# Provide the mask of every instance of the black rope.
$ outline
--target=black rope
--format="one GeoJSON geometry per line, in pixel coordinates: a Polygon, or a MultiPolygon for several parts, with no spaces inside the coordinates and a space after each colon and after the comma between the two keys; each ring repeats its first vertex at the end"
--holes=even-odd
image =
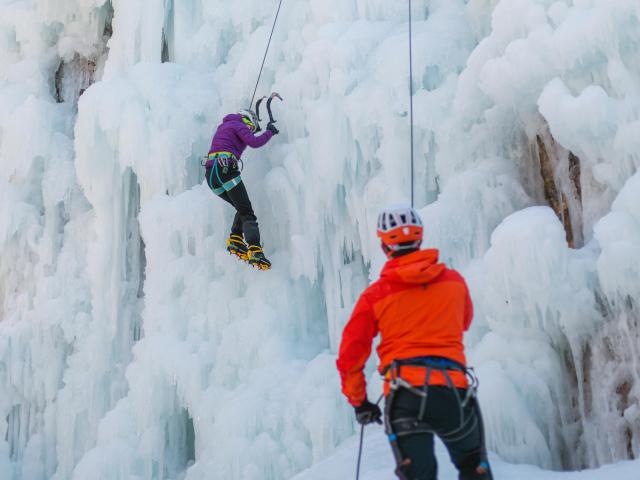
{"type": "Polygon", "coordinates": [[[413,76],[412,53],[412,2],[409,0],[409,74],[409,84],[410,106],[410,127],[411,171],[411,206],[414,207],[414,125],[413,102],[413,76]]]}
{"type": "Polygon", "coordinates": [[[265,52],[259,74],[250,104],[250,108],[253,108],[253,104],[255,97],[259,84],[265,63],[270,46],[275,29],[282,3],[283,0],[280,0],[279,4],[274,21],[271,32],[265,52]]]}

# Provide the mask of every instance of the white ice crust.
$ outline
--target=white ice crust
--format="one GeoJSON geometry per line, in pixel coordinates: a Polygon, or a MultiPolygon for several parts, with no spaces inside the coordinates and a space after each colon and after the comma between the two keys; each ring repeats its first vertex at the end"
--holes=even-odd
{"type": "MultiPolygon", "coordinates": [[[[357,298],[385,261],[374,233],[377,211],[386,204],[410,200],[406,3],[383,0],[285,0],[258,94],[280,91],[286,101],[273,104],[281,133],[261,151],[246,151],[243,177],[258,217],[271,271],[257,273],[228,256],[224,248],[233,211],[207,188],[200,161],[222,116],[248,106],[277,4],[276,0],[0,0],[0,351],[0,478],[13,480],[160,479],[282,480],[300,474],[300,479],[351,477],[356,427],[351,409],[342,397],[335,362],[341,331],[357,298]]],[[[640,456],[640,50],[640,3],[634,0],[431,0],[414,4],[416,203],[426,226],[425,244],[441,249],[441,259],[465,274],[475,303],[475,321],[464,342],[480,380],[489,447],[503,478],[539,478],[624,479],[630,464],[622,461],[640,456]],[[544,199],[536,139],[544,139],[558,164],[556,183],[562,192],[570,188],[569,153],[579,159],[581,198],[568,200],[579,243],[570,249],[562,223],[544,199]],[[619,462],[594,473],[545,473],[537,469],[579,469],[619,462]]],[[[370,437],[376,453],[369,480],[391,476],[383,433],[375,429],[370,437]]],[[[373,358],[366,367],[372,399],[382,390],[373,358]]]]}

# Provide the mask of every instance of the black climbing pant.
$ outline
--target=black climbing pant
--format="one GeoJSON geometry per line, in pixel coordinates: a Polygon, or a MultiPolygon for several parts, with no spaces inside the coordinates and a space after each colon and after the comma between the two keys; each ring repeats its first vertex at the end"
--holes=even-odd
{"type": "MultiPolygon", "coordinates": [[[[244,183],[240,183],[228,191],[223,192],[219,197],[230,204],[237,210],[234,219],[231,229],[231,234],[243,236],[248,245],[261,245],[259,229],[257,219],[255,215],[244,183]]],[[[228,167],[227,172],[222,168],[218,166],[217,173],[215,168],[211,167],[206,169],[206,179],[208,186],[212,189],[220,188],[222,184],[231,180],[240,175],[238,168],[228,167]]]]}
{"type": "MultiPolygon", "coordinates": [[[[461,429],[460,404],[452,388],[440,386],[430,386],[421,426],[429,425],[427,429],[423,428],[412,434],[410,429],[403,428],[403,434],[398,430],[396,460],[401,462],[397,472],[399,478],[405,480],[437,480],[437,462],[434,453],[434,433],[439,436],[445,445],[452,461],[459,472],[459,480],[492,480],[491,472],[479,474],[476,469],[483,460],[483,431],[474,404],[475,400],[469,402],[464,408],[465,426],[461,429]]],[[[422,398],[401,387],[394,395],[391,407],[387,413],[391,422],[408,418],[409,424],[418,418],[422,398]]],[[[460,398],[465,398],[466,390],[458,389],[460,398]]]]}

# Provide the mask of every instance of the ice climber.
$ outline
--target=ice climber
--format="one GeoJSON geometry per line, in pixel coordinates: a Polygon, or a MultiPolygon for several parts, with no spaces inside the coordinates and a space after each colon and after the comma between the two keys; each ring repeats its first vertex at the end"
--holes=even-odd
{"type": "Polygon", "coordinates": [[[258,148],[267,144],[272,137],[279,133],[273,122],[269,123],[265,132],[258,136],[254,135],[259,129],[258,116],[251,110],[242,110],[238,113],[227,115],[217,129],[213,137],[211,147],[205,164],[206,170],[206,180],[213,193],[233,206],[236,210],[230,236],[227,241],[227,250],[256,267],[265,270],[270,268],[271,264],[264,254],[261,244],[258,223],[246,189],[241,177],[242,155],[247,146],[258,148]]]}
{"type": "Polygon", "coordinates": [[[337,364],[341,377],[343,392],[355,410],[357,421],[362,425],[375,422],[382,423],[382,413],[379,407],[368,400],[363,369],[371,351],[373,338],[380,334],[381,338],[377,351],[380,361],[379,371],[384,377],[385,406],[384,419],[385,427],[397,464],[396,475],[403,480],[433,480],[437,478],[437,464],[434,452],[434,433],[442,440],[459,472],[459,480],[492,480],[492,475],[487,461],[481,414],[475,395],[477,383],[471,371],[466,369],[463,334],[469,327],[473,316],[473,307],[465,280],[459,273],[438,262],[439,252],[435,249],[419,250],[423,237],[423,225],[418,213],[409,205],[386,208],[379,216],[377,233],[388,259],[381,272],[380,278],[366,289],[359,299],[343,332],[337,364]]]}

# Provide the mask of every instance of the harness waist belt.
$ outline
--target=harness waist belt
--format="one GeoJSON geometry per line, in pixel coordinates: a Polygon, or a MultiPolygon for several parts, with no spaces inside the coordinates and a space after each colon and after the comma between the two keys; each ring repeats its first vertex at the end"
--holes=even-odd
{"type": "Polygon", "coordinates": [[[233,153],[224,151],[225,152],[210,152],[207,157],[207,160],[205,164],[205,167],[209,168],[213,166],[213,164],[217,162],[219,166],[224,167],[232,166],[237,167],[239,161],[233,153]]]}
{"type": "Polygon", "coordinates": [[[416,357],[405,359],[397,359],[385,367],[382,373],[385,376],[390,370],[405,366],[410,366],[428,368],[439,370],[452,370],[466,373],[468,369],[458,362],[444,357],[430,356],[426,356],[424,357],[416,357]]]}

